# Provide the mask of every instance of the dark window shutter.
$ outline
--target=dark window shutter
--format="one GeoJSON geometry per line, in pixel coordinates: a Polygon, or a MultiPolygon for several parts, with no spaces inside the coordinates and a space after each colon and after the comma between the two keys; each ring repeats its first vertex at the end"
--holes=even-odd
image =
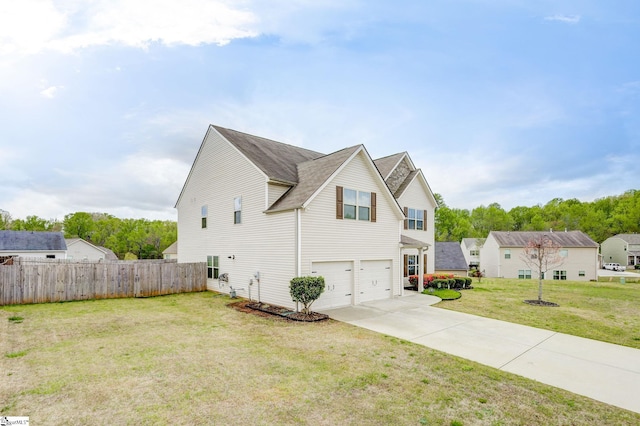
{"type": "Polygon", "coordinates": [[[424,254],[423,257],[423,273],[426,274],[427,272],[427,254],[424,254]]]}
{"type": "Polygon", "coordinates": [[[427,231],[427,210],[424,210],[423,213],[423,230],[426,231],[427,231]]]}
{"type": "Polygon", "coordinates": [[[377,215],[376,208],[376,194],[377,193],[373,192],[371,194],[371,222],[376,222],[377,215]]]}
{"type": "Polygon", "coordinates": [[[406,253],[404,256],[404,276],[407,277],[408,275],[408,256],[406,253]]]}
{"type": "Polygon", "coordinates": [[[339,186],[336,186],[336,219],[343,219],[343,187],[339,186]]]}
{"type": "Polygon", "coordinates": [[[409,208],[405,207],[403,209],[405,217],[404,224],[404,229],[407,230],[408,228],[408,209],[409,208]]]}

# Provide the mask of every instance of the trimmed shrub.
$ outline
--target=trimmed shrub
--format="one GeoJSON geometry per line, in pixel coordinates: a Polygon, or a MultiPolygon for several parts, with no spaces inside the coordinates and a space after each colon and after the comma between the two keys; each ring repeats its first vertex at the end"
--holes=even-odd
{"type": "Polygon", "coordinates": [[[466,279],[463,277],[454,277],[454,283],[453,288],[456,289],[461,289],[465,287],[466,279]]]}
{"type": "Polygon", "coordinates": [[[308,315],[311,313],[310,307],[313,302],[318,299],[325,289],[324,277],[303,276],[305,277],[295,277],[290,282],[290,293],[293,301],[298,302],[304,305],[302,312],[308,315]]]}

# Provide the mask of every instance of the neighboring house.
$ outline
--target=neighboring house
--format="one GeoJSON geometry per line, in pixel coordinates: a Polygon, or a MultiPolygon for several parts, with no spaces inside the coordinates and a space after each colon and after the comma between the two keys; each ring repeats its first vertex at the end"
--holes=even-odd
{"type": "Polygon", "coordinates": [[[63,234],[59,232],[14,231],[0,230],[0,264],[12,257],[42,258],[61,259],[66,258],[67,248],[63,234]]]}
{"type": "Polygon", "coordinates": [[[480,250],[486,240],[483,238],[463,238],[460,244],[462,252],[469,269],[481,269],[480,264],[480,250]]]}
{"type": "Polygon", "coordinates": [[[635,265],[640,265],[640,234],[619,234],[605,240],[601,245],[602,263],[618,263],[622,265],[635,267],[635,265]]]}
{"type": "Polygon", "coordinates": [[[67,259],[93,261],[118,260],[116,255],[111,250],[104,247],[94,245],[80,238],[68,238],[70,239],[65,239],[67,247],[67,259]]]}
{"type": "Polygon", "coordinates": [[[177,241],[173,243],[163,251],[163,258],[169,260],[176,260],[178,259],[178,255],[177,248],[178,250],[178,245],[177,241]]]}
{"type": "Polygon", "coordinates": [[[297,276],[324,276],[326,284],[325,291],[312,307],[317,310],[360,303],[367,300],[388,298],[403,293],[403,255],[412,255],[418,267],[432,272],[432,256],[424,262],[425,251],[433,244],[433,221],[436,202],[421,171],[416,169],[406,153],[373,161],[363,145],[357,145],[329,154],[325,154],[216,126],[209,126],[177,202],[179,262],[208,262],[208,289],[226,292],[232,287],[239,295],[278,305],[294,307],[289,291],[290,280],[297,276]]]}
{"type": "Polygon", "coordinates": [[[435,248],[434,252],[435,262],[435,273],[449,273],[458,276],[466,277],[468,274],[468,264],[464,256],[460,243],[456,242],[435,242],[435,248]]]}
{"type": "Polygon", "coordinates": [[[548,279],[588,281],[597,279],[598,261],[598,244],[581,231],[549,232],[505,232],[491,231],[481,250],[482,268],[486,277],[523,278],[537,278],[537,271],[523,261],[521,256],[528,241],[544,234],[561,247],[560,254],[564,259],[563,264],[548,272],[543,279],[548,279]]]}

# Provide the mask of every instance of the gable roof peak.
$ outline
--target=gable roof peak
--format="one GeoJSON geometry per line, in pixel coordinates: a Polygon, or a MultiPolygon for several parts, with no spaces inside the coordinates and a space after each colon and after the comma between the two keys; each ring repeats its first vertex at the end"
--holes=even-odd
{"type": "Polygon", "coordinates": [[[269,179],[294,184],[298,181],[297,170],[297,165],[303,162],[318,158],[326,154],[291,145],[265,138],[214,125],[210,126],[236,148],[250,161],[264,173],[269,179]]]}

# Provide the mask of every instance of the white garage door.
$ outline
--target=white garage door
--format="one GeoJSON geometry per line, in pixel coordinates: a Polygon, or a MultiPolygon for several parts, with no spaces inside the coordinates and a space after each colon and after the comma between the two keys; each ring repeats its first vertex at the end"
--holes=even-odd
{"type": "Polygon", "coordinates": [[[390,298],[392,294],[392,260],[369,260],[360,262],[361,267],[360,274],[360,301],[364,302],[366,301],[390,298]]]}
{"type": "Polygon", "coordinates": [[[349,261],[342,262],[313,262],[311,276],[323,276],[325,280],[325,290],[318,300],[313,303],[312,310],[328,309],[350,305],[352,303],[353,285],[353,263],[349,261]]]}

